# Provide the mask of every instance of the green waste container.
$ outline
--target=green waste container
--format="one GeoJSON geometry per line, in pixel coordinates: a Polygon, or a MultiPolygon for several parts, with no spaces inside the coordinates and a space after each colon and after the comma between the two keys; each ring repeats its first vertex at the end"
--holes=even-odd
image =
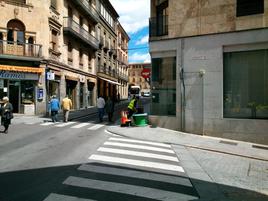
{"type": "Polygon", "coordinates": [[[136,126],[145,126],[149,125],[147,123],[147,118],[148,114],[146,113],[142,113],[140,114],[134,114],[133,116],[134,122],[136,126]]]}

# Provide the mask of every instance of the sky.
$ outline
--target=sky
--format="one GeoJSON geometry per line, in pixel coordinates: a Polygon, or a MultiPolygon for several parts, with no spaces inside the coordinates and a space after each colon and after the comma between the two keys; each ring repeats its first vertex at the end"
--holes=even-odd
{"type": "Polygon", "coordinates": [[[130,38],[129,45],[129,63],[150,63],[150,58],[148,46],[149,28],[150,6],[150,0],[109,0],[119,15],[119,21],[125,30],[128,34],[130,38]]]}

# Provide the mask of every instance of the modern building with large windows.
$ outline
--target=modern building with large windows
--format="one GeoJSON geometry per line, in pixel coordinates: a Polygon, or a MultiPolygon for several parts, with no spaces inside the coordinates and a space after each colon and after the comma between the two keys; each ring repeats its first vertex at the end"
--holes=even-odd
{"type": "Polygon", "coordinates": [[[150,52],[152,59],[152,101],[151,120],[160,126],[182,131],[193,133],[268,144],[267,130],[268,126],[268,7],[268,0],[250,1],[252,0],[210,1],[157,0],[151,0],[150,37],[150,52]]]}

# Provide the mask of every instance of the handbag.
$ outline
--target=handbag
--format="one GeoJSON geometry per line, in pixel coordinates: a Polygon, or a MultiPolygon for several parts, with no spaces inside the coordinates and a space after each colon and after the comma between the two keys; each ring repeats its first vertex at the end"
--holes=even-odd
{"type": "Polygon", "coordinates": [[[8,119],[9,120],[14,118],[14,116],[12,112],[6,112],[5,116],[6,114],[6,119],[8,119]]]}

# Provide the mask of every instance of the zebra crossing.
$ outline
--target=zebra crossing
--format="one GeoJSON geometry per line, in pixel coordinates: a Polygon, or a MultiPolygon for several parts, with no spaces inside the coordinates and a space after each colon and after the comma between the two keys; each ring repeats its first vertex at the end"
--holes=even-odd
{"type": "Polygon", "coordinates": [[[88,158],[89,162],[78,167],[77,171],[77,175],[73,174],[66,178],[62,184],[71,191],[66,193],[66,190],[51,193],[44,201],[64,200],[71,201],[76,201],[81,200],[85,201],[104,200],[111,200],[122,201],[129,200],[133,201],[165,200],[169,201],[186,200],[194,200],[199,197],[191,182],[187,176],[176,154],[173,150],[171,145],[162,143],[139,140],[130,139],[123,137],[116,136],[111,136],[91,155],[88,158]]]}
{"type": "Polygon", "coordinates": [[[31,125],[35,125],[37,124],[41,126],[50,126],[60,128],[68,127],[72,129],[76,129],[87,128],[89,130],[97,130],[105,126],[106,125],[105,123],[99,124],[84,122],[78,122],[71,121],[67,122],[43,122],[45,123],[37,122],[31,122],[23,123],[30,126],[31,125]]]}

